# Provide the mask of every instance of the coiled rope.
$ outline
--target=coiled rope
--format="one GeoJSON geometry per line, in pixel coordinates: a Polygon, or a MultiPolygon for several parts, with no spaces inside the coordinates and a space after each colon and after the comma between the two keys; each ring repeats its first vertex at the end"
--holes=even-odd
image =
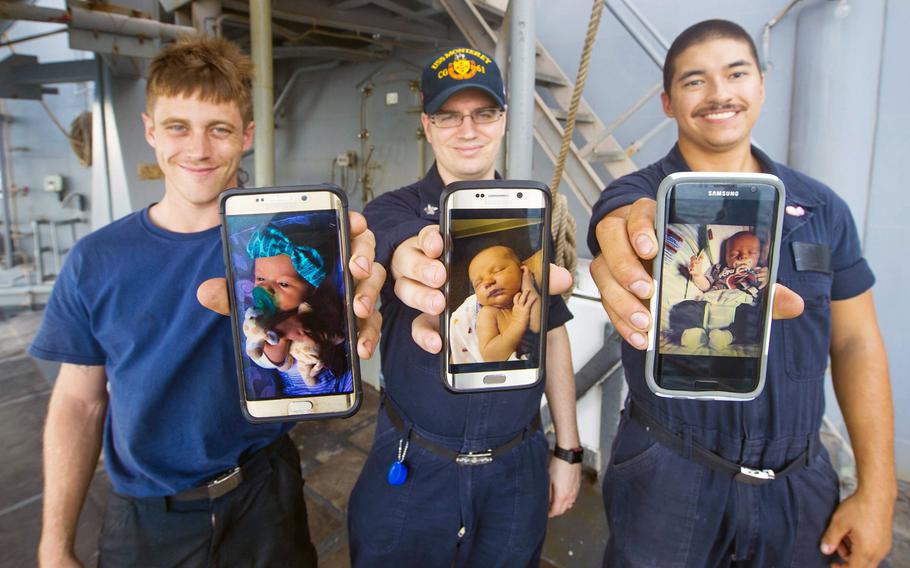
{"type": "MultiPolygon", "coordinates": [[[[588,74],[589,65],[604,6],[604,0],[594,0],[586,34],[579,66],[562,139],[560,151],[550,186],[553,198],[553,212],[551,222],[551,229],[555,241],[554,262],[570,271],[574,278],[577,266],[576,221],[569,212],[566,196],[558,191],[572,139],[577,115],[588,74]]],[[[567,300],[571,293],[571,289],[563,295],[567,300]]]]}

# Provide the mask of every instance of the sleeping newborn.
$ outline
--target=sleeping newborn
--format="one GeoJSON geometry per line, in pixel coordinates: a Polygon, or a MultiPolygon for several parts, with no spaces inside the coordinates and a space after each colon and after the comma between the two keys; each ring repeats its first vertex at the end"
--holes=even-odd
{"type": "Polygon", "coordinates": [[[469,264],[468,274],[480,308],[477,314],[476,333],[480,355],[483,362],[505,361],[515,357],[516,352],[526,331],[530,330],[535,333],[540,332],[540,295],[536,288],[533,275],[527,266],[522,265],[514,250],[505,246],[491,246],[477,253],[469,264]]]}

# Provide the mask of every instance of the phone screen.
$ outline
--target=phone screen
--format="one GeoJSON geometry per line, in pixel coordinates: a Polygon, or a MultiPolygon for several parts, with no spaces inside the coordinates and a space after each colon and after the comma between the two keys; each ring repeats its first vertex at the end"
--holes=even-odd
{"type": "Polygon", "coordinates": [[[226,216],[225,223],[232,278],[231,287],[238,316],[235,320],[241,344],[243,385],[248,402],[353,393],[354,389],[345,303],[346,293],[342,259],[340,210],[330,209],[274,213],[236,214],[226,216]]]}
{"type": "Polygon", "coordinates": [[[654,375],[659,386],[670,390],[749,392],[758,386],[767,324],[766,318],[771,280],[779,194],[776,188],[767,184],[734,184],[678,183],[667,193],[665,228],[658,306],[658,331],[654,375]]]}
{"type": "Polygon", "coordinates": [[[543,243],[546,233],[544,208],[449,209],[447,222],[450,239],[448,297],[448,368],[450,373],[467,373],[539,368],[540,364],[542,311],[547,309],[547,295],[541,291],[543,243]]]}

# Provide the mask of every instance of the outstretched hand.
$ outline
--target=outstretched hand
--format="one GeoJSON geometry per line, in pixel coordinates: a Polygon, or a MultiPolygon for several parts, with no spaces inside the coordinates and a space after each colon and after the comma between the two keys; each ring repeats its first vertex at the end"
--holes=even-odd
{"type": "MultiPolygon", "coordinates": [[[[357,346],[358,355],[364,359],[369,359],[375,351],[380,336],[381,317],[375,306],[386,275],[385,269],[374,261],[375,253],[375,238],[372,232],[368,229],[366,220],[360,213],[350,212],[351,255],[349,266],[355,284],[354,297],[354,313],[358,319],[357,324],[358,333],[357,346]]],[[[230,315],[229,292],[225,278],[213,278],[203,282],[197,289],[197,299],[204,307],[223,315],[230,315]]]]}
{"type": "MultiPolygon", "coordinates": [[[[643,301],[650,299],[654,292],[653,279],[648,269],[651,261],[658,253],[657,240],[654,228],[656,203],[653,199],[643,198],[632,204],[615,210],[602,219],[596,226],[595,233],[601,252],[590,264],[591,274],[599,290],[602,304],[615,328],[626,341],[637,349],[645,349],[648,343],[647,334],[651,325],[651,315],[643,301]]],[[[802,298],[791,290],[780,284],[774,284],[773,319],[790,319],[800,315],[805,307],[802,298]]]]}

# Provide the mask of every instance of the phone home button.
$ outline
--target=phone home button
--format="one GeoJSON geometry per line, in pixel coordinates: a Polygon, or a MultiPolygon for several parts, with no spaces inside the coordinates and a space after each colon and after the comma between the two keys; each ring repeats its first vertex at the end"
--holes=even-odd
{"type": "Polygon", "coordinates": [[[495,374],[493,375],[487,375],[483,377],[483,383],[488,385],[495,384],[500,384],[505,383],[506,379],[506,375],[502,374],[495,374]]]}
{"type": "Polygon", "coordinates": [[[313,402],[309,401],[304,401],[300,402],[293,402],[288,404],[288,415],[300,414],[304,414],[308,413],[312,411],[314,407],[313,402]]]}

